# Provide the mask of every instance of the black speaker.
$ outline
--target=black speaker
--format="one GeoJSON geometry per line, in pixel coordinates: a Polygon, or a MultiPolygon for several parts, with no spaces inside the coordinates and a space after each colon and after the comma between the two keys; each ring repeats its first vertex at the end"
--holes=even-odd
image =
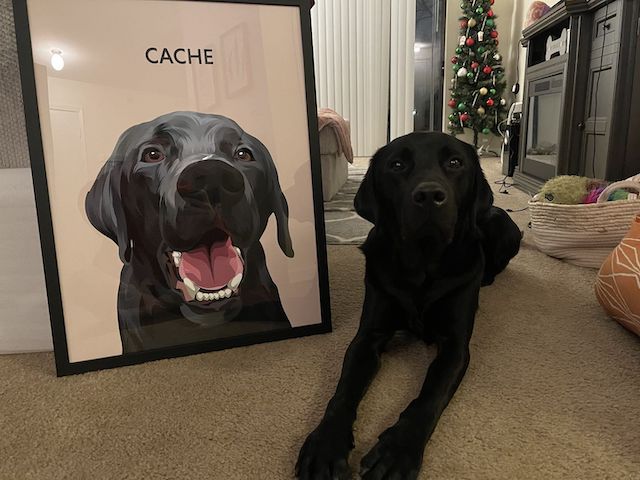
{"type": "Polygon", "coordinates": [[[518,159],[522,110],[522,102],[515,102],[510,107],[506,124],[506,128],[503,135],[502,158],[502,174],[512,178],[518,163],[518,159]]]}
{"type": "Polygon", "coordinates": [[[506,173],[509,177],[513,177],[516,168],[518,164],[518,159],[520,135],[520,120],[516,122],[512,120],[512,123],[507,126],[505,142],[506,142],[505,149],[506,159],[508,160],[506,173]]]}

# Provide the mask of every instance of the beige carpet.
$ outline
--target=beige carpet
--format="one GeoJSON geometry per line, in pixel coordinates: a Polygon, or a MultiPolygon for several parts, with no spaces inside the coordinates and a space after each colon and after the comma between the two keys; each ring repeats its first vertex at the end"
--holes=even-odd
{"type": "MultiPolygon", "coordinates": [[[[0,357],[0,478],[5,479],[166,479],[290,479],[298,449],[308,431],[316,424],[336,382],[344,350],[356,330],[362,298],[363,261],[355,246],[336,246],[328,249],[335,333],[154,363],[60,379],[55,378],[52,354],[31,354],[0,357]]],[[[570,266],[538,253],[527,239],[520,254],[493,286],[483,290],[473,341],[471,367],[426,450],[422,479],[640,479],[640,340],[605,317],[593,297],[593,271],[570,266]]],[[[399,341],[384,360],[383,368],[360,409],[352,466],[372,446],[378,433],[395,421],[399,412],[417,393],[432,354],[416,342],[399,341]]],[[[498,205],[525,206],[526,196],[515,192],[497,197],[498,205]]],[[[497,178],[496,160],[485,160],[486,167],[497,178]]],[[[527,224],[527,212],[516,214],[520,224],[527,224]]]]}

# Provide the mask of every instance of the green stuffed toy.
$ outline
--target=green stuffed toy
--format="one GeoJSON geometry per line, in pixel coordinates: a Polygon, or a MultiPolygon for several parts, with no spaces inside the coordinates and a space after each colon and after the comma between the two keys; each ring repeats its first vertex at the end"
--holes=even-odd
{"type": "MultiPolygon", "coordinates": [[[[540,191],[533,199],[535,201],[558,204],[571,205],[595,203],[600,195],[609,184],[609,182],[597,179],[570,175],[562,175],[550,179],[543,185],[540,191]]],[[[611,193],[606,201],[625,200],[628,198],[628,192],[623,189],[618,189],[611,193]]]]}
{"type": "Polygon", "coordinates": [[[538,194],[536,199],[543,202],[559,204],[580,204],[591,189],[592,179],[585,177],[567,175],[563,175],[552,178],[545,183],[538,194]]]}

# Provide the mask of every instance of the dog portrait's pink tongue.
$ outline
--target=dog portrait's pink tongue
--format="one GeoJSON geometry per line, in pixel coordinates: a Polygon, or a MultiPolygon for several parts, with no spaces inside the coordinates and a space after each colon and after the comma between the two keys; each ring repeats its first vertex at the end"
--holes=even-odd
{"type": "Polygon", "coordinates": [[[182,253],[179,273],[182,278],[189,278],[200,287],[209,290],[218,290],[226,287],[229,282],[237,275],[243,271],[243,265],[240,257],[234,248],[229,237],[225,241],[215,242],[209,247],[203,246],[197,248],[191,251],[182,253]]]}

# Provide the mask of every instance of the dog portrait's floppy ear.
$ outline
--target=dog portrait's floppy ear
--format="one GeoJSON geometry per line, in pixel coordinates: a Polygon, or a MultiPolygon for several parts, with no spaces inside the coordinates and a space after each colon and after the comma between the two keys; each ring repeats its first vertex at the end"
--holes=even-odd
{"type": "Polygon", "coordinates": [[[122,205],[121,188],[123,158],[117,155],[118,145],[114,153],[100,171],[92,187],[85,198],[85,209],[89,220],[96,229],[116,243],[119,249],[119,257],[123,263],[128,263],[131,259],[132,250],[125,213],[122,205]]]}
{"type": "Polygon", "coordinates": [[[379,215],[379,207],[377,197],[375,190],[374,173],[374,164],[381,161],[382,154],[384,147],[377,151],[370,161],[369,167],[362,181],[354,199],[354,206],[357,213],[363,218],[376,225],[379,215]]]}
{"type": "Polygon", "coordinates": [[[271,207],[277,222],[277,235],[280,248],[285,255],[290,258],[294,257],[294,252],[288,224],[289,216],[289,210],[287,201],[282,191],[279,181],[276,167],[272,157],[266,146],[254,137],[248,136],[249,143],[261,152],[271,171],[269,193],[269,200],[271,203],[271,207]]]}
{"type": "Polygon", "coordinates": [[[294,253],[288,225],[289,212],[287,200],[280,188],[279,183],[276,178],[272,194],[273,208],[277,223],[277,230],[278,242],[283,253],[288,257],[293,257],[294,253]]]}

